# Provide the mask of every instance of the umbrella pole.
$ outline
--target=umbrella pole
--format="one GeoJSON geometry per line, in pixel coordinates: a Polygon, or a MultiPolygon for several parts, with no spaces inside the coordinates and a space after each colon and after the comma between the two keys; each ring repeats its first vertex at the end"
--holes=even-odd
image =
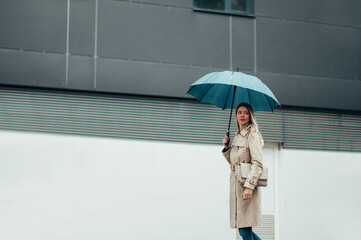
{"type": "Polygon", "coordinates": [[[228,129],[226,134],[228,137],[228,139],[226,145],[227,147],[229,144],[230,140],[229,136],[230,138],[230,127],[232,114],[234,102],[235,95],[236,93],[236,88],[238,87],[234,86],[234,91],[232,99],[231,108],[231,110],[229,120],[228,129]]]}

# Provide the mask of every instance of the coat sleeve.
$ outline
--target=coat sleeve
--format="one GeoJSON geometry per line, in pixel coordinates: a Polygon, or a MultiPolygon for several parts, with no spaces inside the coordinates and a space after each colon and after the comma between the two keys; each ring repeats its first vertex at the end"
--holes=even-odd
{"type": "Polygon", "coordinates": [[[222,153],[223,155],[226,159],[229,164],[231,164],[230,158],[230,154],[231,150],[232,147],[228,148],[230,149],[223,148],[222,153]]]}
{"type": "Polygon", "coordinates": [[[262,142],[261,138],[257,132],[251,132],[248,138],[250,154],[251,156],[251,163],[252,163],[250,172],[249,173],[245,183],[244,186],[248,188],[253,189],[255,188],[263,170],[263,166],[262,161],[263,163],[262,152],[262,142]]]}

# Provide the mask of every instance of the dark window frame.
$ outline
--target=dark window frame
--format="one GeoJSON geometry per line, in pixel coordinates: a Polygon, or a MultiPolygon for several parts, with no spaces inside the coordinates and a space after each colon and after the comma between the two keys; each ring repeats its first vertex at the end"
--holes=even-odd
{"type": "Polygon", "coordinates": [[[248,17],[254,18],[255,16],[255,0],[247,0],[247,7],[246,11],[240,11],[232,10],[231,7],[231,0],[225,0],[225,9],[223,10],[217,10],[202,8],[196,7],[196,0],[193,0],[193,9],[194,11],[205,12],[220,14],[227,15],[232,15],[248,17]]]}

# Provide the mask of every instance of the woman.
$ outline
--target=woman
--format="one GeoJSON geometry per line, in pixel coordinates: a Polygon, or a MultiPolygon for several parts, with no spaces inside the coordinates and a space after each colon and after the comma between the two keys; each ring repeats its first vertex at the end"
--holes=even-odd
{"type": "Polygon", "coordinates": [[[262,172],[263,167],[262,162],[262,148],[264,143],[261,135],[258,130],[258,128],[251,105],[244,103],[240,103],[237,107],[235,116],[238,129],[234,137],[232,145],[225,146],[229,137],[225,136],[223,140],[224,149],[222,151],[224,156],[230,165],[231,166],[230,187],[230,222],[232,228],[238,228],[240,234],[244,240],[261,240],[252,230],[252,227],[260,225],[261,221],[261,195],[260,190],[257,186],[257,182],[262,172]],[[241,162],[251,162],[252,164],[250,172],[244,186],[238,183],[237,174],[237,167],[241,162]]]}

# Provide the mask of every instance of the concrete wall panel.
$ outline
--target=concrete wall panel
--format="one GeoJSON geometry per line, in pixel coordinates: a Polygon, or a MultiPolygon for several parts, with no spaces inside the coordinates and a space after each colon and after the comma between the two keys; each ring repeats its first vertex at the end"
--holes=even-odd
{"type": "Polygon", "coordinates": [[[9,48],[57,52],[65,52],[66,48],[67,5],[67,1],[49,0],[34,0],[30,1],[26,0],[0,0],[0,47],[5,48],[9,48]]]}
{"type": "Polygon", "coordinates": [[[97,90],[101,91],[140,94],[181,97],[191,97],[190,95],[186,95],[190,85],[200,77],[212,71],[220,71],[223,69],[215,69],[164,64],[139,62],[122,60],[100,58],[98,61],[97,80],[97,90]]]}
{"type": "Polygon", "coordinates": [[[286,21],[275,19],[257,18],[257,43],[258,65],[259,71],[296,74],[303,75],[338,78],[355,79],[359,76],[360,66],[356,64],[358,59],[361,54],[361,31],[356,29],[301,22],[293,21],[286,21]]]}
{"type": "Polygon", "coordinates": [[[281,103],[281,104],[291,106],[298,106],[300,107],[307,106],[319,108],[340,109],[345,109],[357,111],[361,109],[361,81],[340,79],[312,77],[272,73],[258,73],[258,77],[267,85],[269,86],[272,91],[281,103]]]}
{"type": "Polygon", "coordinates": [[[88,55],[94,55],[95,39],[95,0],[80,1],[78,0],[70,0],[69,39],[69,52],[73,54],[88,55]]]}
{"type": "Polygon", "coordinates": [[[103,1],[99,2],[98,41],[98,50],[99,56],[128,59],[137,59],[150,61],[174,63],[192,65],[197,65],[221,67],[229,67],[229,17],[221,15],[198,13],[185,9],[143,4],[139,4],[116,1],[103,1]]]}
{"type": "Polygon", "coordinates": [[[254,70],[254,60],[255,54],[254,48],[255,44],[254,31],[254,19],[250,18],[232,17],[232,61],[233,69],[237,69],[239,66],[241,69],[254,70]]]}
{"type": "Polygon", "coordinates": [[[90,90],[94,90],[94,59],[93,57],[81,56],[70,56],[69,59],[69,64],[68,83],[67,87],[71,89],[90,90]]]}
{"type": "Polygon", "coordinates": [[[33,86],[52,87],[59,88],[65,87],[65,55],[56,54],[19,51],[7,50],[0,50],[0,75],[1,83],[9,84],[33,86]]]}
{"type": "Polygon", "coordinates": [[[341,25],[356,27],[361,27],[361,1],[356,0],[354,1],[349,1],[327,0],[322,1],[306,0],[300,1],[278,0],[270,0],[266,1],[256,1],[256,16],[266,16],[279,18],[292,19],[309,22],[315,22],[328,24],[341,25]]]}

